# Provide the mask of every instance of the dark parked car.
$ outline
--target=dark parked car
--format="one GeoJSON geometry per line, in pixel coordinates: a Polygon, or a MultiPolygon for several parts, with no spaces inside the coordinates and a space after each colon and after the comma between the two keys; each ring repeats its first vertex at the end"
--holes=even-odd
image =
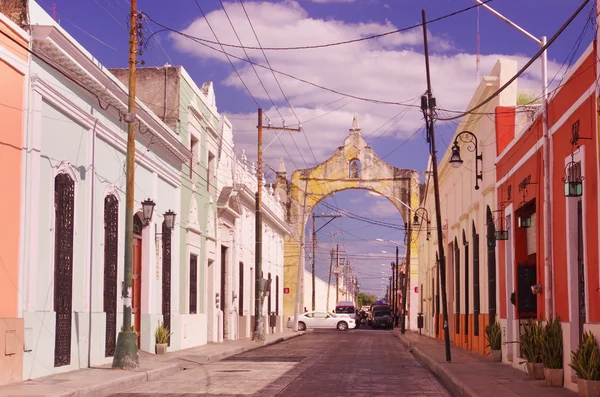
{"type": "Polygon", "coordinates": [[[375,328],[381,327],[390,329],[393,328],[393,318],[391,310],[388,306],[376,306],[372,312],[371,325],[374,329],[375,328]]]}

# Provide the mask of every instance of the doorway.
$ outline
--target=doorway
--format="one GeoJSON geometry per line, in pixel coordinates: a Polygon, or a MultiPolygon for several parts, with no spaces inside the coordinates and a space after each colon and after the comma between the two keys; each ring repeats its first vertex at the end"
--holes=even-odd
{"type": "Polygon", "coordinates": [[[142,270],[142,236],[141,236],[143,224],[137,213],[134,217],[133,238],[132,267],[132,306],[131,310],[133,319],[134,329],[137,334],[137,342],[138,350],[140,347],[141,323],[141,302],[142,270]]]}

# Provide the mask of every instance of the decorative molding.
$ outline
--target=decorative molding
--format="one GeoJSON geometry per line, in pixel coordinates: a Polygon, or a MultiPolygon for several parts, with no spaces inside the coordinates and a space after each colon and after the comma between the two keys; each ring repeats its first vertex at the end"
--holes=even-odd
{"type": "Polygon", "coordinates": [[[456,230],[460,228],[460,222],[458,222],[454,223],[453,225],[451,225],[450,229],[452,230],[456,230]]]}
{"type": "Polygon", "coordinates": [[[496,187],[494,184],[490,184],[482,190],[481,195],[481,196],[485,196],[491,193],[495,192],[496,187]]]}
{"type": "MultiPolygon", "coordinates": [[[[459,216],[459,223],[463,221],[465,221],[469,219],[469,212],[465,213],[464,213],[459,216]]],[[[454,226],[453,227],[454,229],[454,226]]]]}

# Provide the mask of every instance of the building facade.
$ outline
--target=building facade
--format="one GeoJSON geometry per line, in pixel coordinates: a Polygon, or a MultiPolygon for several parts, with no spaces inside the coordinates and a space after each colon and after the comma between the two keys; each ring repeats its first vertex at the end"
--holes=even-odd
{"type": "Polygon", "coordinates": [[[22,207],[21,202],[23,186],[22,182],[23,162],[23,132],[26,121],[24,109],[27,107],[28,75],[29,55],[27,51],[29,43],[29,34],[0,12],[0,96],[0,119],[2,123],[0,130],[0,169],[5,171],[0,173],[0,184],[3,188],[2,203],[0,207],[0,215],[3,225],[0,235],[1,274],[0,279],[0,345],[5,347],[4,354],[0,355],[0,385],[20,381],[22,377],[24,328],[19,299],[19,280],[21,276],[19,270],[20,244],[23,239],[20,218],[22,207]]]}
{"type": "MultiPolygon", "coordinates": [[[[496,174],[497,174],[498,213],[495,219],[497,231],[503,228],[507,231],[507,240],[497,242],[499,315],[503,333],[503,342],[517,340],[523,323],[531,319],[560,318],[563,330],[565,387],[576,390],[575,375],[569,367],[570,351],[576,350],[583,332],[589,330],[600,338],[600,322],[598,228],[598,194],[597,77],[596,44],[592,43],[564,77],[559,86],[548,98],[548,135],[546,140],[541,111],[523,128],[512,128],[511,123],[497,123],[498,151],[496,174]],[[580,183],[580,188],[571,192],[571,197],[566,197],[565,182],[580,183]],[[544,147],[549,149],[548,179],[545,178],[544,147]],[[549,186],[550,202],[545,198],[545,183],[549,186]],[[543,215],[547,205],[551,217],[543,215]],[[548,243],[550,250],[547,256],[545,249],[548,243]]],[[[520,368],[520,352],[515,344],[505,344],[503,348],[503,361],[520,368]]],[[[518,109],[501,107],[496,110],[507,121],[518,117],[518,109]]]]}
{"type": "MultiPolygon", "coordinates": [[[[486,325],[496,320],[497,303],[496,249],[492,244],[488,244],[494,211],[496,207],[496,176],[494,172],[497,119],[479,114],[470,114],[463,117],[450,142],[450,146],[439,162],[439,183],[443,242],[446,266],[447,306],[451,341],[456,346],[484,354],[486,345],[484,331],[486,325]],[[450,162],[455,141],[464,164],[456,169],[450,162]],[[476,154],[481,156],[481,161],[476,160],[476,154]],[[475,169],[479,172],[480,178],[476,177],[475,169]],[[474,144],[477,140],[477,154],[474,144]]],[[[418,221],[412,226],[418,237],[419,278],[418,296],[414,303],[423,315],[423,332],[427,335],[443,339],[438,244],[435,202],[432,176],[430,167],[426,173],[425,194],[420,206],[425,210],[417,210],[418,221]]],[[[469,109],[489,96],[508,81],[517,71],[516,61],[501,59],[495,65],[488,76],[484,76],[469,104],[469,109]]],[[[514,83],[477,112],[484,114],[493,114],[497,106],[515,106],[517,97],[516,83],[514,83]]]]}
{"type": "MultiPolygon", "coordinates": [[[[207,273],[217,258],[216,251],[215,219],[216,215],[216,185],[217,159],[221,140],[220,117],[217,111],[216,100],[212,83],[206,82],[199,88],[182,66],[166,65],[162,67],[147,67],[137,69],[137,96],[177,134],[180,140],[192,153],[191,161],[183,165],[180,172],[182,185],[181,189],[180,222],[182,237],[179,242],[180,260],[178,264],[182,282],[177,298],[179,302],[181,324],[175,327],[182,332],[171,336],[182,349],[205,344],[209,341],[216,341],[209,330],[214,322],[209,320],[207,297],[207,273]]],[[[128,82],[128,69],[110,69],[126,86],[128,82]]]]}
{"type": "MultiPolygon", "coordinates": [[[[21,304],[25,327],[24,344],[24,378],[28,379],[111,362],[122,320],[122,301],[119,287],[123,280],[123,250],[125,219],[125,172],[127,88],[49,17],[39,6],[32,2],[30,7],[33,56],[31,63],[28,119],[25,139],[24,204],[22,223],[23,233],[29,237],[23,243],[21,290],[21,304]]],[[[181,281],[179,262],[180,223],[177,219],[173,230],[166,226],[163,214],[170,210],[178,213],[181,203],[181,168],[192,159],[191,153],[172,130],[138,99],[135,123],[136,137],[136,159],[132,307],[134,328],[139,333],[138,342],[140,350],[155,353],[154,332],[159,322],[172,323],[175,334],[180,333],[179,293],[181,281]],[[155,206],[151,218],[145,217],[141,201],[152,202],[155,206]]],[[[174,338],[172,345],[176,350],[178,341],[174,338]]]]}

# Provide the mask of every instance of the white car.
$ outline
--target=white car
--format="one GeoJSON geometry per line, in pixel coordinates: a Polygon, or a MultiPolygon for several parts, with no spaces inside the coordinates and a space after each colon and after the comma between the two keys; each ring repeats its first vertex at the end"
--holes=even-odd
{"type": "MultiPolygon", "coordinates": [[[[339,317],[335,314],[324,312],[315,311],[313,312],[307,312],[299,315],[298,322],[298,330],[303,331],[309,328],[313,329],[322,328],[328,328],[337,329],[341,331],[345,331],[349,329],[353,329],[356,327],[356,323],[354,319],[347,317],[339,317]]],[[[294,322],[294,317],[289,317],[287,324],[287,328],[293,328],[294,322]]]]}

